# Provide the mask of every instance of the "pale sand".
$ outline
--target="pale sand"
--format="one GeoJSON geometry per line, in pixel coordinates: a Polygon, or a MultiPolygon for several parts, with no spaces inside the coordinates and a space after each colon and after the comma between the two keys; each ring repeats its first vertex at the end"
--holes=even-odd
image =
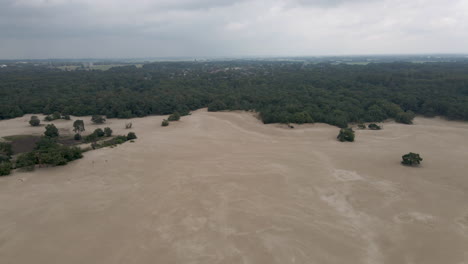
{"type": "MultiPolygon", "coordinates": [[[[382,131],[358,130],[355,143],[341,143],[336,140],[338,128],[322,124],[296,126],[291,130],[278,125],[263,125],[248,112],[212,113],[200,110],[167,127],[159,126],[164,117],[149,117],[131,120],[138,138],[136,142],[86,153],[84,158],[63,167],[39,169],[34,172],[15,172],[12,176],[0,178],[0,263],[78,263],[121,264],[134,263],[344,263],[468,263],[468,123],[452,122],[436,119],[417,118],[414,125],[385,123],[382,131]],[[413,168],[400,165],[401,155],[411,151],[420,153],[424,159],[421,167],[413,168]]],[[[45,128],[33,128],[28,125],[29,116],[0,122],[0,136],[34,132],[40,134],[45,128]]],[[[113,120],[99,127],[109,126],[118,134],[128,133],[123,127],[126,120],[113,120]]],[[[72,121],[57,121],[58,127],[71,129],[72,121]]],[[[87,124],[88,131],[98,127],[87,124]]]]}

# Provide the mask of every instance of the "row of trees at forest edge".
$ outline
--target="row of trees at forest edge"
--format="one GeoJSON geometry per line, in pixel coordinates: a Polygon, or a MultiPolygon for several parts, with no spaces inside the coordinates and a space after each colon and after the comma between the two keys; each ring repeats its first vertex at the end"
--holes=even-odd
{"type": "MultiPolygon", "coordinates": [[[[379,122],[392,117],[398,122],[411,123],[415,114],[430,116],[440,115],[452,119],[468,120],[468,62],[410,63],[373,63],[366,65],[305,64],[301,62],[279,61],[232,61],[228,62],[162,62],[147,64],[141,68],[127,67],[114,68],[107,71],[75,71],[67,72],[46,67],[9,67],[0,73],[0,119],[17,117],[27,113],[43,113],[53,118],[66,118],[70,115],[80,116],[91,115],[124,118],[139,117],[153,114],[166,115],[177,111],[183,116],[191,110],[207,107],[209,111],[233,110],[253,110],[259,112],[264,123],[299,123],[322,122],[345,128],[348,123],[379,122]]],[[[96,122],[106,121],[97,117],[96,122]]]]}

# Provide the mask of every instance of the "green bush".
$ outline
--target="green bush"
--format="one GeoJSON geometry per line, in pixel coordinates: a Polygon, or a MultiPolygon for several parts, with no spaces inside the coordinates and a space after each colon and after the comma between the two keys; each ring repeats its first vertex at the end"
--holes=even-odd
{"type": "Polygon", "coordinates": [[[5,176],[10,174],[11,172],[11,163],[9,162],[1,162],[0,165],[0,176],[5,176]]]}
{"type": "Polygon", "coordinates": [[[410,124],[414,123],[412,122],[415,116],[415,115],[412,111],[409,111],[405,112],[401,112],[396,115],[395,120],[396,122],[406,124],[410,124]]]}
{"type": "Polygon", "coordinates": [[[177,112],[175,112],[168,117],[168,121],[178,121],[180,120],[180,116],[179,112],[175,111],[177,112]]]}
{"type": "Polygon", "coordinates": [[[346,141],[351,142],[353,142],[355,137],[355,132],[351,129],[353,128],[341,128],[339,134],[337,137],[338,140],[342,142],[346,141]]]}
{"type": "Polygon", "coordinates": [[[419,154],[410,152],[411,153],[406,154],[402,156],[402,164],[411,166],[414,165],[419,165],[422,160],[423,160],[420,156],[419,154]]]}
{"type": "Polygon", "coordinates": [[[78,141],[82,139],[82,136],[78,133],[77,132],[74,136],[74,140],[77,140],[78,141]]]}
{"type": "Polygon", "coordinates": [[[5,142],[0,142],[0,154],[3,154],[9,157],[12,155],[13,155],[13,151],[11,143],[5,142]]]}
{"type": "Polygon", "coordinates": [[[372,130],[380,130],[381,128],[381,127],[374,123],[372,123],[368,125],[368,128],[372,130]]]}
{"type": "Polygon", "coordinates": [[[101,128],[97,128],[93,133],[98,137],[102,137],[106,134],[105,133],[101,128]]]}
{"type": "Polygon", "coordinates": [[[359,129],[366,129],[366,128],[365,124],[361,123],[359,123],[358,126],[359,129]]]}
{"type": "Polygon", "coordinates": [[[113,132],[111,128],[107,127],[105,129],[104,127],[104,132],[106,137],[108,137],[112,136],[112,134],[113,132]]]}
{"type": "Polygon", "coordinates": [[[29,122],[30,125],[33,126],[39,126],[40,124],[40,119],[36,116],[31,116],[31,118],[29,122]]]}
{"type": "Polygon", "coordinates": [[[129,132],[127,136],[127,140],[130,140],[137,139],[137,137],[135,133],[133,132],[129,132]]]}
{"type": "Polygon", "coordinates": [[[92,122],[96,124],[101,124],[105,123],[106,119],[103,116],[99,115],[93,115],[91,119],[92,122]]]}
{"type": "Polygon", "coordinates": [[[54,124],[49,124],[45,127],[46,131],[44,133],[45,136],[48,137],[52,138],[60,136],[59,135],[58,129],[57,129],[54,124]]]}
{"type": "Polygon", "coordinates": [[[19,155],[16,160],[15,167],[18,168],[22,168],[26,170],[34,170],[35,166],[35,165],[37,162],[36,156],[35,156],[34,152],[30,152],[28,153],[24,153],[19,155]]]}
{"type": "Polygon", "coordinates": [[[165,119],[164,119],[161,124],[161,126],[166,127],[164,126],[169,126],[169,121],[165,119]]]}

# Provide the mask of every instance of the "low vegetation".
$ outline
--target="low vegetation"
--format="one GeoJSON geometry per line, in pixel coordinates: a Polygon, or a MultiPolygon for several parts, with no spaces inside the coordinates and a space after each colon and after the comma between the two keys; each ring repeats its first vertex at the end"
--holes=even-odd
{"type": "Polygon", "coordinates": [[[165,119],[164,119],[161,124],[161,126],[165,127],[168,126],[169,126],[169,121],[165,119]]]}
{"type": "Polygon", "coordinates": [[[102,124],[106,122],[106,118],[100,115],[93,115],[91,119],[91,121],[95,124],[102,124]]]}
{"type": "Polygon", "coordinates": [[[55,112],[51,114],[46,116],[44,119],[44,121],[50,121],[48,122],[53,121],[59,119],[70,120],[70,115],[63,115],[59,112],[55,112]]]}
{"type": "Polygon", "coordinates": [[[31,116],[29,123],[32,126],[39,126],[40,124],[40,119],[36,116],[31,116]]]}
{"type": "Polygon", "coordinates": [[[368,125],[368,128],[372,130],[380,130],[381,128],[382,127],[374,123],[372,123],[368,125]]]}
{"type": "Polygon", "coordinates": [[[353,142],[355,138],[355,133],[352,128],[342,128],[339,133],[337,137],[338,140],[342,142],[348,141],[349,142],[353,142]]]}
{"type": "Polygon", "coordinates": [[[402,162],[400,162],[404,165],[412,166],[415,165],[419,165],[423,159],[421,158],[419,154],[411,152],[402,156],[402,162]]]}
{"type": "Polygon", "coordinates": [[[179,113],[179,112],[176,111],[168,117],[168,121],[179,121],[181,116],[179,113]]]}
{"type": "Polygon", "coordinates": [[[45,126],[46,131],[44,133],[45,136],[51,138],[55,138],[59,137],[59,132],[55,125],[53,124],[49,124],[45,126]]]}

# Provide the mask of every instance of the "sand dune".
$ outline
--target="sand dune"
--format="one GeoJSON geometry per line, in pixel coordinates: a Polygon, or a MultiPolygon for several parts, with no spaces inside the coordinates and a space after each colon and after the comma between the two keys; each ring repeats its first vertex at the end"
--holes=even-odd
{"type": "MultiPolygon", "coordinates": [[[[290,129],[277,125],[263,125],[249,112],[212,113],[200,110],[167,127],[161,127],[162,116],[131,119],[138,138],[136,142],[86,153],[84,158],[64,167],[46,168],[30,172],[15,172],[12,176],[0,178],[0,263],[97,263],[101,264],[134,263],[341,263],[468,263],[468,123],[446,121],[441,119],[417,118],[412,126],[387,122],[381,131],[358,130],[355,143],[336,142],[337,128],[323,124],[303,125],[290,129]],[[425,159],[419,169],[399,165],[401,155],[411,151],[419,153],[425,159]]],[[[43,132],[43,128],[33,128],[28,125],[29,115],[24,117],[0,122],[0,136],[43,132]]],[[[110,119],[108,125],[118,134],[126,133],[123,120],[110,119]]],[[[53,122],[65,133],[70,133],[73,120],[53,122]]],[[[86,123],[87,131],[99,127],[86,123]]]]}

